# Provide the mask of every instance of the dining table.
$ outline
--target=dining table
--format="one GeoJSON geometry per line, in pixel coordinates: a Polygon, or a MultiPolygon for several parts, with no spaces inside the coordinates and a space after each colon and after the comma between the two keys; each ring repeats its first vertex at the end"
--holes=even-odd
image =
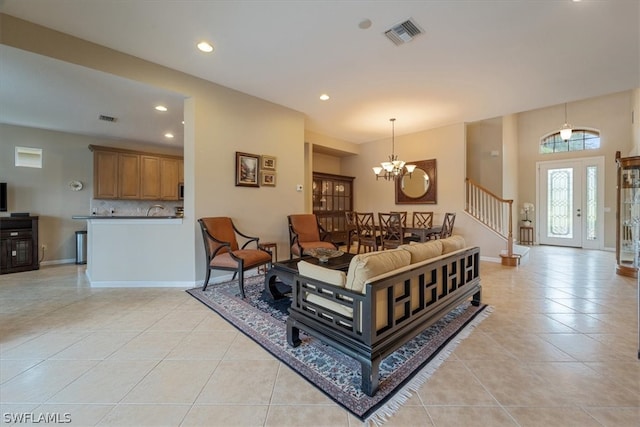
{"type": "Polygon", "coordinates": [[[405,235],[409,234],[414,235],[418,237],[420,242],[425,242],[431,239],[435,235],[440,235],[443,226],[425,227],[408,227],[406,226],[402,228],[405,235]]]}

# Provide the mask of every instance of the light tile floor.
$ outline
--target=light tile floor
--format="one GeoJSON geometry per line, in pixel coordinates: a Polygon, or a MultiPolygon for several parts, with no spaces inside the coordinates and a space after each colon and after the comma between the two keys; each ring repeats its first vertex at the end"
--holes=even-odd
{"type": "MultiPolygon", "coordinates": [[[[361,423],[181,289],[91,289],[80,266],[66,265],[45,267],[41,270],[0,276],[0,401],[3,425],[22,414],[58,416],[63,422],[67,413],[74,426],[357,426],[361,423]]],[[[483,299],[493,307],[493,313],[464,341],[431,378],[385,425],[404,426],[640,426],[640,364],[638,353],[637,281],[616,275],[614,253],[551,247],[533,247],[528,262],[517,268],[482,262],[483,299]]]]}

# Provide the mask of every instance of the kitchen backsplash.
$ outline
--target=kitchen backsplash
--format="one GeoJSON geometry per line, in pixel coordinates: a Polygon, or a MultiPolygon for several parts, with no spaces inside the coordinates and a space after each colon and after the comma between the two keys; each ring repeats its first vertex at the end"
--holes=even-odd
{"type": "Polygon", "coordinates": [[[149,215],[158,216],[171,216],[176,215],[176,207],[183,207],[182,201],[154,201],[124,200],[110,200],[92,199],[90,205],[90,213],[95,215],[104,216],[114,215],[115,216],[146,216],[149,210],[149,215]]]}

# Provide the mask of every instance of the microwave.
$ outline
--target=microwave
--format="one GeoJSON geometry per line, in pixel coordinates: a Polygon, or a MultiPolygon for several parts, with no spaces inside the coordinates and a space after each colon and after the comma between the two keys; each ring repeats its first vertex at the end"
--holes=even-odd
{"type": "Polygon", "coordinates": [[[184,183],[179,183],[178,186],[178,196],[179,200],[183,200],[184,198],[184,183]]]}

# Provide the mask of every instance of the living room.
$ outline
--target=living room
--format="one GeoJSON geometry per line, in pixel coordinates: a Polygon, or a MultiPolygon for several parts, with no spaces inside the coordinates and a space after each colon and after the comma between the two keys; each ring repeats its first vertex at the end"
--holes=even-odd
{"type": "MultiPolygon", "coordinates": [[[[112,140],[0,123],[0,181],[11,183],[10,210],[41,215],[42,237],[48,246],[40,271],[2,275],[2,382],[3,422],[19,422],[17,417],[52,414],[78,425],[306,425],[353,426],[361,423],[243,334],[179,289],[142,288],[96,289],[86,279],[83,266],[75,266],[73,232],[82,226],[70,216],[89,211],[93,181],[91,144],[106,145],[112,140]],[[44,169],[14,168],[14,146],[43,147],[44,169]],[[69,180],[83,180],[86,189],[76,192],[68,188],[69,180]]],[[[456,229],[472,245],[487,247],[487,236],[476,230],[471,219],[464,215],[464,182],[472,163],[487,166],[479,172],[481,181],[506,197],[515,198],[517,206],[536,199],[536,163],[547,159],[538,152],[541,137],[558,130],[565,120],[565,105],[572,124],[600,130],[603,147],[588,154],[605,157],[605,202],[603,251],[542,246],[528,265],[507,269],[496,263],[482,262],[483,298],[494,310],[387,423],[391,425],[599,425],[637,425],[639,402],[636,328],[636,280],[615,274],[615,151],[637,155],[640,137],[637,113],[640,109],[640,83],[632,86],[589,96],[565,97],[532,109],[519,109],[407,132],[402,115],[397,115],[396,153],[408,161],[435,158],[438,162],[438,203],[432,206],[435,212],[459,211],[456,229]]],[[[356,209],[378,211],[395,210],[393,185],[375,179],[370,169],[391,154],[389,114],[379,115],[379,135],[363,145],[308,130],[304,113],[31,23],[0,13],[0,43],[5,46],[117,75],[185,95],[185,199],[180,241],[156,237],[167,253],[153,262],[171,270],[184,281],[198,286],[204,277],[203,252],[197,217],[230,215],[241,228],[265,240],[278,242],[280,258],[288,257],[287,214],[311,210],[311,174],[314,170],[356,176],[356,209]],[[239,151],[277,158],[277,186],[235,187],[235,155],[239,151]]],[[[550,91],[571,82],[573,75],[565,81],[549,83],[550,91]]],[[[570,153],[560,153],[553,158],[569,159],[570,153]]]]}
{"type": "MultiPolygon", "coordinates": [[[[309,189],[312,170],[356,176],[356,208],[360,210],[384,211],[394,209],[393,186],[375,181],[369,168],[389,155],[389,137],[365,144],[356,144],[308,131],[303,114],[224,87],[65,35],[3,14],[2,44],[14,48],[29,51],[129,78],[143,81],[185,95],[185,196],[184,241],[167,250],[167,260],[184,280],[196,282],[205,275],[198,261],[203,256],[195,222],[199,216],[230,215],[245,229],[253,230],[264,240],[277,242],[281,253],[285,254],[287,238],[286,215],[311,209],[308,191],[297,192],[297,185],[309,189]],[[278,162],[277,185],[273,187],[245,188],[234,186],[235,151],[254,152],[276,157],[278,162]],[[43,46],[41,40],[59,40],[55,47],[43,46]],[[254,147],[255,141],[260,141],[258,150],[254,147]],[[256,212],[260,212],[260,221],[256,221],[256,212]],[[226,200],[223,207],[217,200],[226,200]],[[287,199],[287,204],[275,202],[287,199]],[[251,121],[251,127],[242,124],[251,121]]],[[[537,152],[538,140],[563,121],[563,104],[468,124],[458,123],[413,133],[402,132],[402,118],[397,123],[396,151],[408,160],[438,159],[438,199],[434,211],[464,211],[464,182],[469,164],[484,163],[494,174],[480,177],[485,182],[493,180],[494,191],[515,200],[515,206],[526,200],[535,200],[535,162],[546,159],[537,152]],[[467,158],[470,128],[485,126],[492,129],[490,140],[503,140],[497,144],[499,156],[467,158]]],[[[91,152],[85,147],[97,139],[7,125],[3,125],[3,133],[16,142],[10,146],[3,145],[3,160],[10,171],[13,146],[32,141],[35,133],[42,142],[64,140],[71,144],[62,161],[48,165],[57,169],[43,171],[42,188],[30,188],[34,193],[26,200],[15,195],[11,210],[37,213],[43,216],[42,235],[46,242],[57,242],[43,260],[53,263],[74,258],[73,232],[80,226],[70,216],[87,212],[90,204],[88,191],[75,194],[72,201],[59,204],[55,211],[39,206],[41,200],[59,199],[56,195],[70,195],[60,189],[66,181],[54,183],[50,178],[58,176],[72,164],[80,170],[72,176],[86,180],[87,188],[91,188],[91,152]]],[[[638,106],[638,89],[566,103],[572,122],[602,131],[602,149],[588,155],[604,155],[606,165],[613,165],[616,150],[626,155],[634,152],[638,138],[637,123],[630,124],[628,118],[638,106]]],[[[605,214],[604,250],[615,246],[615,213],[611,210],[605,214]]],[[[455,226],[477,244],[488,244],[484,234],[474,236],[473,220],[461,216],[455,226]]],[[[614,207],[615,168],[607,167],[605,171],[606,207],[614,207]]],[[[497,257],[495,244],[486,248],[487,256],[497,257]]],[[[20,179],[21,171],[16,168],[10,179],[20,179]]],[[[380,126],[389,127],[386,118],[380,126]]]]}

